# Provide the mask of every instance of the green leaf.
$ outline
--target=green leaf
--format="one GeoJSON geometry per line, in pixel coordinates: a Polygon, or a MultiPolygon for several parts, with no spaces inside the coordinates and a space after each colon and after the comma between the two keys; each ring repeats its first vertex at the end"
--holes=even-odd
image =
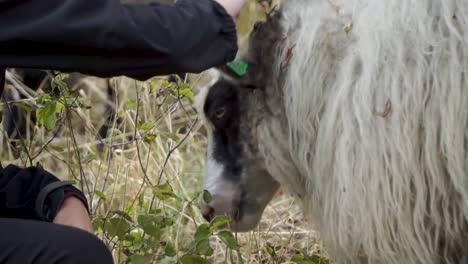
{"type": "Polygon", "coordinates": [[[271,245],[267,244],[266,246],[266,250],[270,256],[271,256],[273,260],[277,260],[277,255],[274,249],[271,245]]]}
{"type": "Polygon", "coordinates": [[[146,143],[150,143],[154,142],[155,138],[156,140],[157,135],[155,134],[145,134],[144,136],[144,140],[146,143]]]}
{"type": "Polygon", "coordinates": [[[230,217],[222,215],[214,217],[210,224],[210,229],[212,230],[216,230],[220,228],[226,227],[230,222],[230,217]]]}
{"type": "Polygon", "coordinates": [[[135,208],[133,203],[131,204],[130,204],[126,206],[124,211],[128,213],[126,214],[133,215],[135,214],[135,208]]]}
{"type": "Polygon", "coordinates": [[[329,264],[329,261],[317,255],[311,256],[305,256],[301,254],[297,254],[291,258],[291,261],[297,264],[329,264]]]}
{"type": "Polygon", "coordinates": [[[86,155],[81,162],[85,164],[87,164],[96,159],[96,155],[92,154],[94,153],[90,153],[86,155]]]}
{"type": "Polygon", "coordinates": [[[105,194],[98,190],[95,190],[94,192],[96,195],[97,196],[101,199],[105,201],[106,199],[105,194]]]}
{"type": "Polygon", "coordinates": [[[133,237],[130,241],[130,238],[129,241],[124,241],[124,245],[130,249],[133,250],[140,250],[144,245],[143,246],[144,241],[142,238],[141,234],[138,232],[132,232],[131,235],[133,237]]]}
{"type": "Polygon", "coordinates": [[[51,85],[52,91],[53,91],[58,87],[59,87],[61,91],[68,90],[67,84],[64,81],[64,79],[58,78],[57,78],[58,76],[52,80],[51,85]]]}
{"type": "Polygon", "coordinates": [[[154,94],[156,91],[158,87],[159,81],[161,81],[157,78],[153,79],[150,83],[150,89],[149,94],[154,94]]]}
{"type": "Polygon", "coordinates": [[[208,204],[211,203],[212,199],[212,195],[206,190],[204,190],[203,193],[203,201],[208,204]]]}
{"type": "Polygon", "coordinates": [[[146,223],[141,226],[144,231],[149,235],[158,239],[161,237],[162,232],[160,228],[160,226],[156,225],[153,223],[146,223]]]}
{"type": "Polygon", "coordinates": [[[191,89],[187,88],[188,89],[183,89],[179,90],[179,94],[187,98],[191,103],[193,98],[193,93],[191,89]]]}
{"type": "Polygon", "coordinates": [[[149,204],[145,201],[144,196],[144,194],[140,194],[138,198],[138,205],[147,211],[149,207],[149,204]]]}
{"type": "Polygon", "coordinates": [[[153,187],[153,194],[159,199],[163,201],[167,200],[170,198],[175,198],[177,197],[174,193],[172,188],[168,183],[164,184],[153,187]]]}
{"type": "Polygon", "coordinates": [[[36,101],[38,105],[39,104],[45,104],[45,102],[47,102],[51,100],[53,98],[49,95],[51,94],[46,93],[38,97],[36,101]]]}
{"type": "Polygon", "coordinates": [[[165,89],[169,87],[171,84],[168,80],[163,80],[162,85],[161,83],[162,88],[166,88],[165,89]]]}
{"type": "Polygon", "coordinates": [[[126,107],[131,110],[136,110],[137,106],[136,102],[133,100],[129,99],[128,98],[125,102],[126,107]]]}
{"type": "Polygon", "coordinates": [[[136,254],[134,254],[129,257],[129,259],[131,264],[146,264],[150,262],[150,257],[142,255],[136,254]]]}
{"type": "Polygon", "coordinates": [[[103,229],[104,221],[105,220],[101,217],[98,217],[94,219],[92,223],[93,227],[95,230],[102,229],[103,229]]]}
{"type": "Polygon", "coordinates": [[[217,235],[226,245],[229,248],[234,250],[238,250],[239,248],[239,247],[232,233],[228,231],[222,231],[217,234],[217,235]]]}
{"type": "Polygon", "coordinates": [[[69,76],[69,74],[64,73],[60,73],[53,78],[51,82],[52,91],[55,90],[56,87],[59,87],[61,91],[67,91],[68,89],[67,85],[65,82],[65,81],[69,76]]]}
{"type": "Polygon", "coordinates": [[[190,86],[188,82],[181,82],[180,85],[180,89],[183,90],[189,89],[190,91],[190,86]]]}
{"type": "Polygon", "coordinates": [[[146,123],[140,124],[139,123],[138,129],[145,131],[148,131],[154,128],[154,124],[153,124],[149,122],[146,123]]]}
{"type": "Polygon", "coordinates": [[[105,231],[112,237],[116,236],[120,238],[124,238],[126,234],[130,231],[131,227],[129,223],[125,220],[122,218],[111,218],[104,226],[105,231]]]}
{"type": "Polygon", "coordinates": [[[174,247],[171,243],[167,243],[167,244],[165,248],[165,255],[171,257],[172,257],[176,256],[176,252],[174,247]]]}
{"type": "Polygon", "coordinates": [[[328,264],[330,263],[329,260],[323,258],[317,255],[313,255],[310,259],[311,259],[312,263],[317,264],[328,264]]]}
{"type": "Polygon", "coordinates": [[[173,218],[165,218],[164,220],[164,224],[167,226],[171,226],[174,225],[175,221],[173,218]]]}
{"type": "Polygon", "coordinates": [[[62,113],[65,107],[63,103],[59,102],[56,104],[56,113],[62,113]]]}
{"type": "Polygon", "coordinates": [[[195,249],[197,253],[206,256],[211,256],[213,253],[213,249],[212,249],[208,238],[206,238],[201,240],[196,243],[195,249]]]}
{"type": "Polygon", "coordinates": [[[304,256],[300,254],[298,254],[294,255],[291,259],[291,261],[296,262],[304,260],[305,258],[304,256]]]}
{"type": "Polygon", "coordinates": [[[138,223],[141,227],[147,234],[156,238],[158,238],[161,236],[162,230],[161,232],[161,227],[159,226],[156,218],[152,216],[146,215],[139,215],[137,219],[138,223]]]}
{"type": "Polygon", "coordinates": [[[195,233],[194,237],[196,241],[197,241],[208,238],[211,234],[209,227],[207,224],[203,224],[199,226],[198,227],[195,233]]]}
{"type": "Polygon", "coordinates": [[[236,74],[241,77],[245,75],[246,75],[248,68],[248,64],[246,61],[242,60],[234,60],[234,61],[227,63],[227,67],[233,71],[236,74]]]}
{"type": "Polygon", "coordinates": [[[48,130],[52,130],[56,125],[57,120],[56,113],[56,102],[48,101],[50,102],[47,102],[41,107],[36,111],[36,114],[37,122],[42,125],[48,130]]]}
{"type": "Polygon", "coordinates": [[[208,263],[202,257],[194,255],[185,255],[181,257],[180,262],[182,264],[203,264],[208,263]]]}
{"type": "Polygon", "coordinates": [[[76,107],[76,108],[80,107],[80,102],[77,97],[69,96],[64,98],[65,100],[64,104],[69,107],[76,107]]]}

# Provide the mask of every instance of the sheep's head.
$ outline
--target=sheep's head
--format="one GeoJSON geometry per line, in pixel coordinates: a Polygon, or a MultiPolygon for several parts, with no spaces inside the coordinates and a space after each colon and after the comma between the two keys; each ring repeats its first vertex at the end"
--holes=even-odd
{"type": "Polygon", "coordinates": [[[279,41],[280,35],[274,27],[277,23],[259,23],[251,36],[248,52],[241,57],[247,62],[249,67],[246,74],[240,76],[227,67],[211,70],[212,81],[207,87],[203,88],[197,98],[198,110],[207,127],[208,135],[208,143],[207,158],[205,170],[204,187],[212,196],[212,201],[207,204],[202,201],[202,213],[208,221],[216,215],[229,215],[232,220],[230,227],[236,231],[247,231],[252,229],[257,225],[266,206],[275,193],[279,186],[268,171],[263,156],[259,150],[258,127],[271,116],[273,102],[279,97],[277,90],[267,83],[274,83],[271,72],[273,71],[272,60],[276,57],[275,48],[279,41]]]}
{"type": "Polygon", "coordinates": [[[206,125],[208,136],[208,146],[204,182],[204,187],[212,196],[211,203],[201,202],[202,213],[208,221],[217,215],[229,215],[232,220],[230,227],[236,231],[247,231],[253,229],[259,221],[264,209],[280,185],[268,173],[264,162],[258,150],[257,131],[257,125],[261,121],[263,100],[260,100],[262,91],[248,87],[243,83],[219,70],[212,70],[211,74],[213,79],[211,84],[203,88],[197,98],[198,110],[206,125]]]}

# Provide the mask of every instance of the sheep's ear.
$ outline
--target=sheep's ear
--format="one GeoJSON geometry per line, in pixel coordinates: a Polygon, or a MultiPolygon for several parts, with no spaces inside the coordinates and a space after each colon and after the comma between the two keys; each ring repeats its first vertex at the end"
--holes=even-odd
{"type": "Polygon", "coordinates": [[[236,60],[219,68],[223,73],[232,78],[242,86],[254,89],[266,89],[268,81],[274,79],[273,72],[273,64],[277,57],[277,52],[278,48],[282,43],[284,39],[283,31],[280,22],[281,16],[280,12],[274,11],[269,14],[266,21],[256,23],[248,39],[245,50],[239,52],[236,60]]]}
{"type": "Polygon", "coordinates": [[[240,85],[246,88],[253,89],[258,89],[262,87],[259,84],[259,78],[257,69],[258,65],[257,64],[247,60],[239,59],[217,68],[222,72],[222,73],[236,81],[240,85]]]}

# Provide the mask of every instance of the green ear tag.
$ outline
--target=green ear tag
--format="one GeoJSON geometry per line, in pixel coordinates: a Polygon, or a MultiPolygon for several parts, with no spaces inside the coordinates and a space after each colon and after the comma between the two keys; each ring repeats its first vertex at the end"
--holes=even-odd
{"type": "Polygon", "coordinates": [[[240,77],[246,75],[248,68],[248,63],[243,60],[234,60],[234,61],[227,63],[227,67],[230,69],[240,77]]]}

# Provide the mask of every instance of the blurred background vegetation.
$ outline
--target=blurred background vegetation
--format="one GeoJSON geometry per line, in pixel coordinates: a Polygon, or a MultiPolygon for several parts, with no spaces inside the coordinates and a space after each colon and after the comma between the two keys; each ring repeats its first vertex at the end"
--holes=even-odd
{"type": "MultiPolygon", "coordinates": [[[[118,109],[109,124],[111,128],[106,139],[100,142],[95,135],[103,121],[104,114],[99,106],[104,103],[95,100],[101,92],[97,78],[87,79],[87,89],[62,101],[73,100],[80,102],[72,107],[66,104],[53,114],[57,121],[49,131],[39,124],[28,132],[32,139],[19,142],[19,151],[9,146],[4,132],[0,134],[2,145],[1,159],[3,164],[32,165],[39,164],[63,179],[74,179],[88,197],[92,210],[93,223],[97,234],[112,250],[116,263],[328,263],[325,259],[319,257],[323,250],[315,232],[311,231],[300,210],[288,195],[279,193],[268,206],[256,231],[238,234],[218,228],[228,220],[222,217],[215,218],[211,223],[206,223],[200,215],[198,204],[202,196],[202,182],[206,143],[205,131],[197,116],[192,104],[193,95],[204,82],[205,75],[190,75],[190,85],[181,79],[169,82],[167,78],[159,77],[141,83],[124,77],[113,78],[111,82],[115,90],[115,96],[111,103],[118,109]],[[100,143],[105,145],[101,153],[95,146],[100,143]]],[[[253,0],[247,4],[238,21],[239,41],[245,38],[255,22],[264,18],[265,7],[253,0]]],[[[59,78],[68,78],[65,74],[59,78]]]]}

